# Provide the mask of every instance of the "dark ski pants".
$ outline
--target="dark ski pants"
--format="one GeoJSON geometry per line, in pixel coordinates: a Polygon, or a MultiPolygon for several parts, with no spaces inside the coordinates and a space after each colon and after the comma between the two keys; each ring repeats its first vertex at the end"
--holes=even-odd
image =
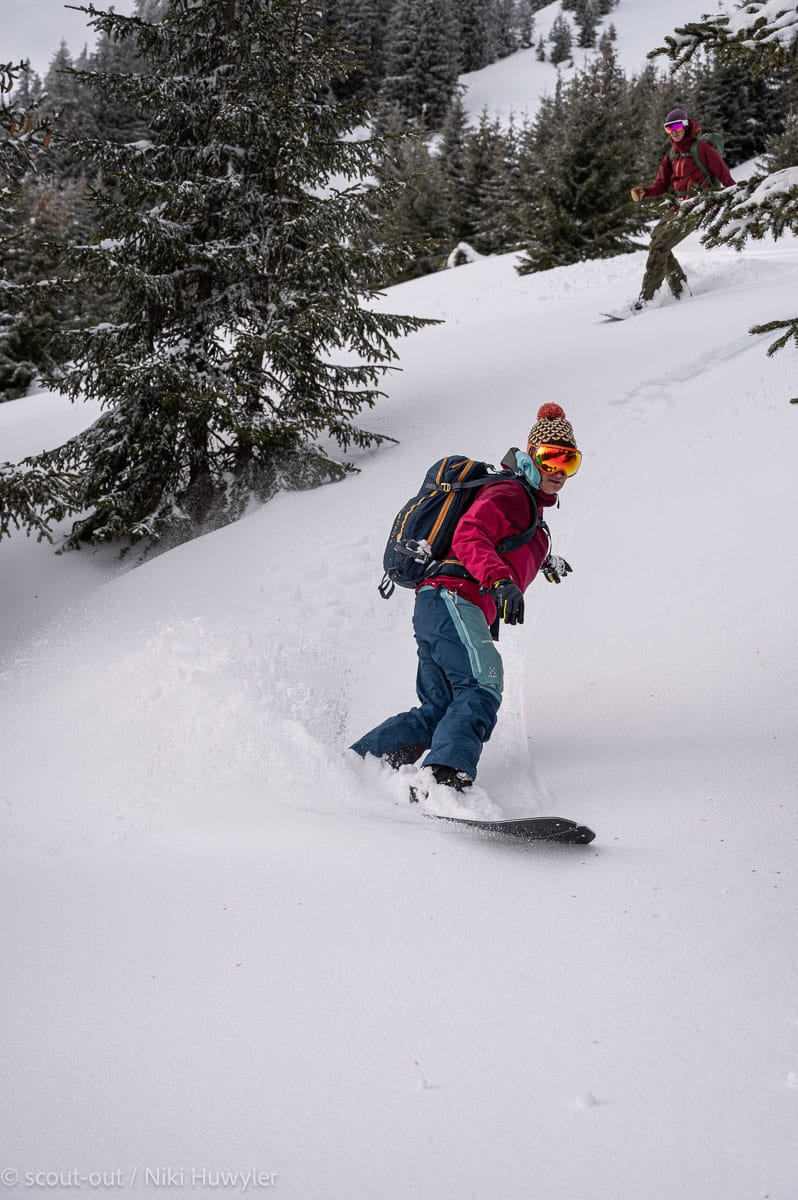
{"type": "Polygon", "coordinates": [[[691,214],[677,211],[665,216],[653,230],[639,299],[645,302],[651,301],[662,284],[666,281],[672,294],[677,298],[681,295],[687,277],[672,250],[697,227],[697,221],[691,214]]]}
{"type": "Polygon", "coordinates": [[[475,777],[483,746],[493,731],[502,697],[503,673],[501,658],[481,610],[452,591],[425,586],[416,595],[413,623],[418,652],[416,688],[419,706],[389,718],[358,740],[351,748],[362,756],[369,754],[382,757],[403,748],[420,744],[430,746],[423,765],[447,765],[475,777]]]}

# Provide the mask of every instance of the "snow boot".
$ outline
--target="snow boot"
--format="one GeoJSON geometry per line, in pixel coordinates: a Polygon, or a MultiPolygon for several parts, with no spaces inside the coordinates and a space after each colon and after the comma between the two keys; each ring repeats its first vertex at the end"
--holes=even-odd
{"type": "MultiPolygon", "coordinates": [[[[433,780],[437,785],[449,788],[461,793],[472,786],[474,780],[466,773],[444,764],[436,764],[422,770],[422,777],[427,772],[432,775],[433,780]]],[[[411,785],[409,795],[410,803],[416,803],[429,794],[429,785],[422,782],[411,785]]]]}
{"type": "Polygon", "coordinates": [[[388,765],[397,770],[403,766],[415,764],[422,755],[430,748],[430,742],[420,742],[414,744],[401,747],[385,755],[383,759],[388,765]]]}
{"type": "Polygon", "coordinates": [[[456,791],[461,792],[472,786],[473,780],[467,773],[446,765],[436,765],[431,766],[431,770],[436,782],[440,785],[451,788],[456,791]]]}

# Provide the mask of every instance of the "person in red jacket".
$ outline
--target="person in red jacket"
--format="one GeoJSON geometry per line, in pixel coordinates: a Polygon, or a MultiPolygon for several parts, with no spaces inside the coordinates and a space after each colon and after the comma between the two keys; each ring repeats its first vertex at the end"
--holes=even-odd
{"type": "Polygon", "coordinates": [[[550,507],[581,462],[572,427],[559,404],[543,404],[529,434],[526,453],[513,448],[504,459],[520,476],[482,489],[456,526],[449,557],[439,571],[416,589],[413,623],[418,655],[416,688],[419,706],[386,719],[350,747],[363,757],[370,753],[397,768],[421,759],[436,783],[461,791],[472,784],[483,747],[492,734],[502,697],[503,666],[490,626],[498,637],[498,621],[513,625],[524,623],[524,592],[541,569],[547,581],[557,583],[572,570],[565,560],[551,554],[549,530],[542,521],[527,544],[501,554],[496,547],[507,538],[526,531],[533,525],[537,509],[550,507]]]}
{"type": "Polygon", "coordinates": [[[680,107],[667,114],[664,127],[671,140],[671,146],[664,156],[653,184],[632,186],[630,195],[636,203],[647,198],[656,198],[670,191],[675,199],[674,209],[653,230],[640,296],[635,308],[639,308],[652,299],[665,280],[673,295],[679,299],[687,279],[673,252],[674,247],[697,227],[697,218],[679,210],[679,201],[692,197],[714,186],[713,179],[722,186],[733,186],[734,181],[723,158],[709,142],[700,139],[701,127],[680,107]]]}

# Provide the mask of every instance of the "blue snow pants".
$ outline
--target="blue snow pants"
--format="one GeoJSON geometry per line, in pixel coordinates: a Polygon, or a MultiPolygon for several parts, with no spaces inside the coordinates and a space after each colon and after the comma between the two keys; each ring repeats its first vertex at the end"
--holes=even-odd
{"type": "Polygon", "coordinates": [[[503,679],[502,661],[481,609],[450,590],[435,587],[423,587],[416,595],[413,624],[418,651],[418,665],[416,685],[419,706],[387,719],[356,742],[351,748],[362,756],[369,754],[381,757],[403,748],[421,743],[430,745],[423,766],[447,765],[475,777],[483,746],[493,731],[502,697],[503,679]]]}

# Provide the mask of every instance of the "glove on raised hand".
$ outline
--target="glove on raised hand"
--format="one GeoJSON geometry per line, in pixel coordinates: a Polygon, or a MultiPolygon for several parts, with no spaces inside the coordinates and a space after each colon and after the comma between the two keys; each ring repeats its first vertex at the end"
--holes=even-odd
{"type": "Polygon", "coordinates": [[[516,584],[509,578],[498,581],[493,587],[493,594],[497,607],[499,618],[509,625],[524,624],[524,601],[523,594],[516,584]]]}
{"type": "Polygon", "coordinates": [[[573,572],[570,564],[562,557],[549,554],[542,564],[541,569],[545,579],[551,583],[559,584],[562,578],[573,572]]]}

